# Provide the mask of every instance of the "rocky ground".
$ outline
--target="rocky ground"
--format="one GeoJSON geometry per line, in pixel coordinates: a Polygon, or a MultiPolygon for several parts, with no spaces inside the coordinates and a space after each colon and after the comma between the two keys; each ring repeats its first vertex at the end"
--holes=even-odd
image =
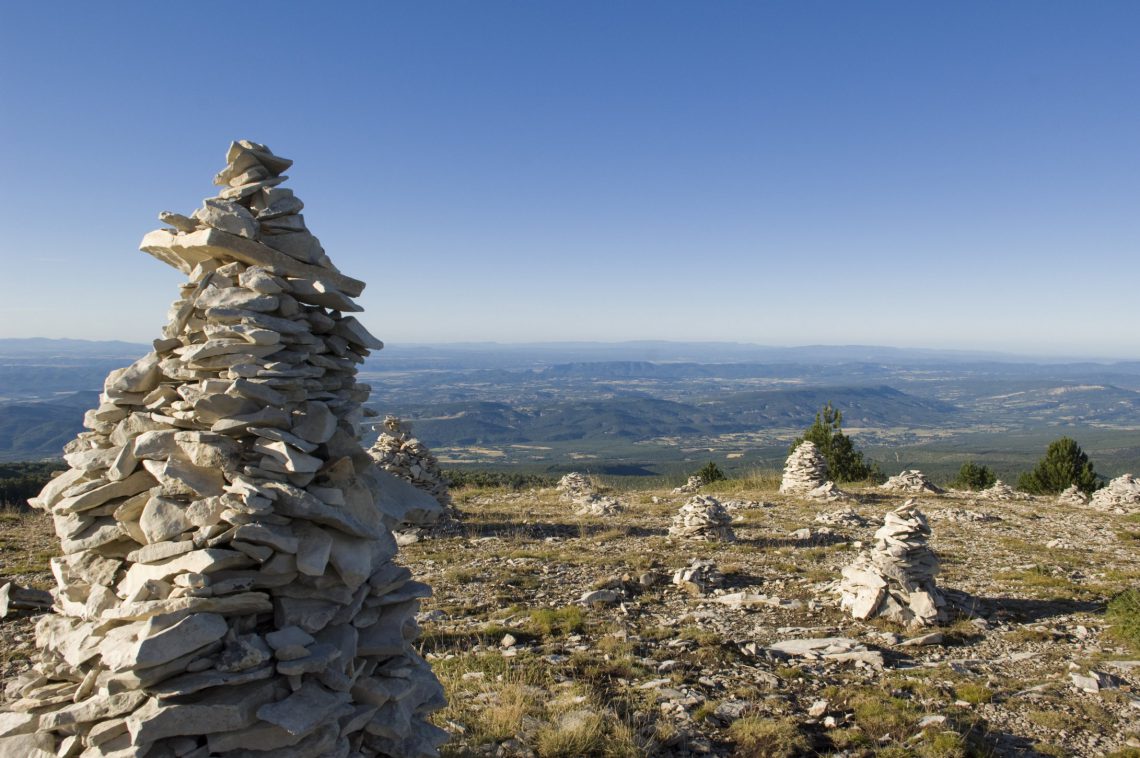
{"type": "MultiPolygon", "coordinates": [[[[702,490],[730,505],[736,542],[690,542],[667,537],[672,517],[689,496],[660,491],[616,492],[628,508],[618,516],[578,516],[554,489],[525,492],[470,490],[454,493],[464,520],[461,529],[402,548],[402,560],[436,592],[424,605],[422,649],[446,687],[451,705],[436,720],[454,735],[445,755],[532,756],[840,755],[853,756],[1078,755],[1140,756],[1140,650],[1131,650],[1113,635],[1103,616],[1106,600],[1140,582],[1140,518],[1059,507],[1047,500],[991,501],[959,492],[920,497],[934,531],[930,544],[944,562],[938,582],[959,609],[943,626],[914,632],[882,621],[858,622],[838,612],[831,586],[901,497],[855,488],[853,509],[868,522],[863,526],[817,523],[815,516],[848,507],[777,495],[774,479],[718,483],[702,490]],[[696,558],[713,560],[725,584],[702,597],[671,584],[673,573],[696,558]],[[850,640],[804,657],[780,642],[834,637],[850,640]]],[[[0,512],[0,579],[45,589],[51,585],[47,562],[57,544],[43,516],[0,512]]],[[[18,614],[0,622],[0,673],[6,679],[25,666],[32,649],[34,616],[18,614]]]]}

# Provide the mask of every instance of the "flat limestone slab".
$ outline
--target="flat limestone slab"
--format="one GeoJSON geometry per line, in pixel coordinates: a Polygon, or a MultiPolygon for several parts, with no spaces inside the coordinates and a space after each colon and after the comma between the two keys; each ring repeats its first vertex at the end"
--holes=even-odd
{"type": "Polygon", "coordinates": [[[158,230],[148,233],[140,244],[140,249],[168,263],[173,263],[185,273],[189,273],[196,264],[208,259],[231,257],[249,265],[260,266],[272,273],[290,277],[327,281],[350,297],[360,296],[366,283],[322,267],[303,263],[263,244],[215,229],[208,228],[187,234],[174,234],[166,230],[158,230]]]}

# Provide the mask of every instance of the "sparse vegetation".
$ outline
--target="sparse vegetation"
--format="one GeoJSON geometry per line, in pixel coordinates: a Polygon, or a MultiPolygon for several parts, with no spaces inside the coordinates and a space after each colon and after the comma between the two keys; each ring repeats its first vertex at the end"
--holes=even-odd
{"type": "Polygon", "coordinates": [[[1105,620],[1111,624],[1111,630],[1113,635],[1127,644],[1136,651],[1140,653],[1140,589],[1132,588],[1121,593],[1109,601],[1106,610],[1105,620]]]}

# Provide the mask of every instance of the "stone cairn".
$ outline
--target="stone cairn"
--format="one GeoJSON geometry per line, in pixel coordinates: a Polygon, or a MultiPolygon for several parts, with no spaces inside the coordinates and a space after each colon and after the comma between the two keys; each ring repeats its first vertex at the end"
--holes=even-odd
{"type": "Polygon", "coordinates": [[[934,485],[918,470],[906,470],[895,476],[890,477],[886,483],[880,485],[880,489],[888,492],[904,494],[941,494],[943,490],[934,485]]]}
{"type": "Polygon", "coordinates": [[[723,586],[725,580],[714,561],[697,558],[691,559],[690,565],[677,570],[672,577],[672,583],[691,595],[703,595],[715,588],[723,586]]]}
{"type": "Polygon", "coordinates": [[[1075,506],[1086,506],[1090,499],[1088,495],[1081,490],[1078,486],[1074,484],[1067,488],[1058,496],[1057,501],[1058,505],[1075,506]]]}
{"type": "Polygon", "coordinates": [[[576,515],[583,516],[608,516],[622,513],[625,509],[624,504],[619,500],[610,496],[600,494],[595,491],[594,483],[589,477],[573,471],[559,480],[558,488],[561,492],[561,498],[576,505],[576,515]]]}
{"type": "Polygon", "coordinates": [[[827,463],[813,442],[805,441],[797,446],[787,458],[779,490],[780,494],[795,495],[805,495],[827,484],[827,463]]]}
{"type": "Polygon", "coordinates": [[[38,660],[7,687],[0,755],[166,756],[433,756],[447,735],[425,719],[445,703],[439,682],[413,648],[419,599],[431,592],[394,561],[393,513],[427,495],[376,468],[357,440],[356,425],[370,388],[355,381],[358,363],[381,344],[351,315],[364,284],[338,272],[303,222],[301,201],[281,185],[290,161],[245,140],[230,146],[226,166],[214,180],[224,189],[190,217],[166,212],[159,217],[173,228],[148,233],[141,248],[189,276],[154,351],[108,376],[98,407],[85,415],[85,431],[65,448],[69,469],[51,481],[31,504],[52,514],[64,557],[53,559],[55,610],[37,624],[38,660]]]}
{"type": "Polygon", "coordinates": [[[1140,512],[1140,483],[1134,479],[1132,474],[1125,474],[1112,480],[1104,487],[1094,492],[1087,505],[1091,508],[1125,514],[1140,512]]]}
{"type": "Polygon", "coordinates": [[[448,486],[436,458],[424,444],[412,435],[409,425],[393,415],[384,418],[384,430],[369,451],[377,466],[407,482],[431,496],[436,507],[407,511],[396,529],[398,542],[402,544],[415,541],[431,527],[442,526],[456,519],[448,486]]]}
{"type": "Polygon", "coordinates": [[[875,545],[868,551],[863,551],[857,559],[843,570],[838,588],[841,608],[848,610],[856,620],[880,617],[913,626],[934,624],[943,618],[944,599],[933,580],[939,570],[939,560],[926,544],[931,531],[926,518],[917,508],[915,500],[909,500],[900,507],[886,514],[883,526],[875,533],[875,545]]]}
{"type": "Polygon", "coordinates": [[[685,484],[677,487],[672,490],[672,494],[693,494],[699,492],[704,485],[704,480],[698,476],[689,476],[685,484]]]}
{"type": "Polygon", "coordinates": [[[714,497],[697,495],[689,499],[676,515],[669,530],[669,535],[689,539],[711,541],[735,541],[735,535],[730,525],[731,517],[726,509],[714,497]]]}
{"type": "Polygon", "coordinates": [[[978,493],[980,497],[991,500],[1007,501],[1026,500],[1030,499],[1029,495],[1018,491],[1002,481],[998,478],[992,486],[978,493]]]}

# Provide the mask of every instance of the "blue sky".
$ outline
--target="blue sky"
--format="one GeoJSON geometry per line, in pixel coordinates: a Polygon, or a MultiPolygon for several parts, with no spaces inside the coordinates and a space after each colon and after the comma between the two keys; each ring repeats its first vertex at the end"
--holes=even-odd
{"type": "Polygon", "coordinates": [[[136,249],[162,209],[189,213],[208,195],[230,139],[252,138],[297,161],[289,183],[306,202],[306,220],[341,270],[367,281],[364,321],[386,342],[709,339],[780,345],[857,343],[1140,358],[1140,307],[1135,274],[1140,244],[1140,3],[575,2],[329,3],[7,3],[0,6],[0,278],[0,336],[144,340],[157,336],[181,276],[136,249]]]}

